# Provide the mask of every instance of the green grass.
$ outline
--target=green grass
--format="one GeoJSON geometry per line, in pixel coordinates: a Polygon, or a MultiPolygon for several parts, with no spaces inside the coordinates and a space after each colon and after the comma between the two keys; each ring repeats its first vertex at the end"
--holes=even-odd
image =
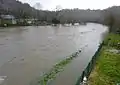
{"type": "Polygon", "coordinates": [[[108,47],[112,47],[118,49],[120,49],[117,45],[119,42],[120,44],[120,35],[119,34],[115,34],[111,33],[107,36],[109,37],[106,37],[105,41],[104,39],[104,45],[108,47]]]}
{"type": "Polygon", "coordinates": [[[104,45],[101,50],[100,54],[98,58],[98,62],[97,60],[96,65],[91,74],[89,78],[89,85],[117,85],[115,84],[120,83],[120,54],[112,53],[107,50],[112,49],[113,49],[117,48],[118,50],[118,48],[117,43],[120,42],[120,35],[114,34],[110,34],[105,40],[104,45]]]}

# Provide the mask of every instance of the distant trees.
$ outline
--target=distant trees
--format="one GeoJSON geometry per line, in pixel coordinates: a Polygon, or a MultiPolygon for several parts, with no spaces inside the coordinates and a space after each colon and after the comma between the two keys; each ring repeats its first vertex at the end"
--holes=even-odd
{"type": "Polygon", "coordinates": [[[58,16],[60,12],[58,10],[57,12],[56,10],[55,15],[52,19],[52,23],[55,24],[60,24],[60,20],[59,16],[58,16]]]}
{"type": "Polygon", "coordinates": [[[60,15],[62,8],[60,5],[57,5],[55,9],[55,14],[52,19],[52,23],[55,24],[60,24],[60,21],[61,15],[60,15]]]}
{"type": "Polygon", "coordinates": [[[113,15],[111,13],[108,17],[109,21],[108,20],[108,25],[111,33],[113,30],[113,26],[115,22],[115,19],[113,15]]]}
{"type": "Polygon", "coordinates": [[[60,20],[59,20],[55,18],[53,18],[52,21],[53,24],[60,24],[60,20]]]}
{"type": "Polygon", "coordinates": [[[105,15],[104,23],[109,26],[109,31],[111,32],[115,29],[113,27],[115,23],[115,19],[113,15],[111,14],[113,13],[110,13],[105,15]]]}
{"type": "Polygon", "coordinates": [[[105,23],[104,21],[105,25],[107,20],[108,23],[107,24],[109,27],[111,32],[115,32],[120,31],[120,6],[112,6],[114,7],[109,7],[109,8],[104,10],[105,17],[104,15],[105,23]]]}
{"type": "MultiPolygon", "coordinates": [[[[82,22],[90,21],[94,21],[99,20],[100,16],[100,10],[98,11],[88,10],[72,9],[62,9],[62,7],[60,5],[56,6],[56,7],[55,11],[49,11],[45,10],[47,11],[43,10],[45,11],[41,10],[37,10],[31,7],[29,6],[31,5],[21,3],[20,1],[12,0],[10,1],[12,2],[9,1],[11,5],[12,4],[10,7],[7,8],[10,8],[10,12],[8,14],[10,13],[11,14],[18,18],[29,18],[33,17],[38,19],[42,21],[50,22],[55,24],[64,23],[73,23],[81,21],[82,22]]],[[[10,5],[7,4],[9,3],[5,3],[9,0],[5,0],[3,8],[6,10],[5,8],[10,5]]],[[[42,8],[39,6],[41,6],[40,4],[36,4],[37,8],[42,8]]]]}
{"type": "Polygon", "coordinates": [[[33,18],[37,19],[41,22],[44,21],[42,22],[46,21],[45,22],[57,24],[61,23],[65,24],[63,23],[73,23],[73,24],[77,22],[79,23],[82,22],[92,22],[105,24],[109,26],[110,27],[110,31],[114,31],[116,30],[115,28],[119,29],[120,27],[120,7],[118,6],[111,7],[107,9],[103,10],[89,10],[91,9],[86,10],[78,9],[79,8],[73,9],[61,9],[63,8],[59,5],[55,7],[57,8],[53,11],[44,10],[40,10],[41,9],[41,5],[40,3],[36,3],[35,5],[37,9],[33,8],[28,4],[24,4],[17,0],[18,1],[14,0],[0,0],[0,14],[9,14],[13,15],[17,18],[19,19],[20,18],[33,18]],[[39,10],[37,10],[38,8],[39,10]],[[105,12],[105,16],[104,14],[105,12]],[[3,4],[5,5],[2,5],[3,4]]]}

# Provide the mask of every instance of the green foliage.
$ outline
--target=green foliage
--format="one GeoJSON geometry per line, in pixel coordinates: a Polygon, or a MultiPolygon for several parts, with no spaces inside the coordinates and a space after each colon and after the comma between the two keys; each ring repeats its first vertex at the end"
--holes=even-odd
{"type": "Polygon", "coordinates": [[[108,37],[106,37],[106,39],[104,41],[104,45],[108,46],[109,47],[114,47],[118,49],[120,49],[120,46],[118,45],[120,42],[120,35],[118,34],[116,34],[110,33],[108,37]]]}
{"type": "Polygon", "coordinates": [[[91,75],[89,81],[90,79],[90,85],[117,85],[115,84],[120,83],[120,54],[110,53],[112,52],[109,52],[105,51],[109,49],[107,48],[103,48],[99,57],[99,61],[98,59],[97,64],[91,75]]]}
{"type": "Polygon", "coordinates": [[[60,24],[60,21],[58,19],[54,18],[52,21],[53,24],[60,24]]]}
{"type": "Polygon", "coordinates": [[[101,77],[105,77],[109,79],[108,82],[112,84],[108,84],[110,85],[114,85],[119,82],[120,82],[120,60],[119,62],[120,58],[119,56],[120,56],[119,54],[115,54],[110,52],[106,52],[105,49],[100,56],[100,58],[98,62],[99,69],[98,73],[99,71],[99,74],[105,75],[101,77]]]}
{"type": "Polygon", "coordinates": [[[113,15],[111,14],[109,15],[107,15],[106,19],[106,23],[109,27],[109,31],[112,32],[113,30],[113,26],[115,22],[115,19],[113,15]]]}
{"type": "Polygon", "coordinates": [[[116,44],[118,43],[120,39],[120,35],[114,34],[110,34],[105,40],[104,45],[100,53],[99,58],[96,64],[95,68],[90,76],[89,80],[89,84],[92,85],[117,85],[115,84],[120,83],[120,54],[114,53],[115,52],[111,52],[108,50],[114,49],[116,48],[116,44]]]}

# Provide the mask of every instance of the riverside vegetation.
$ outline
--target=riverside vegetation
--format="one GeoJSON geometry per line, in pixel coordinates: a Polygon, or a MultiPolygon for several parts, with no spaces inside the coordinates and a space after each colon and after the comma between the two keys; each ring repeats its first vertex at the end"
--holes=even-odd
{"type": "Polygon", "coordinates": [[[115,85],[120,84],[120,43],[119,45],[120,41],[120,35],[118,34],[112,33],[111,32],[105,40],[104,39],[104,44],[101,50],[99,55],[98,60],[96,63],[96,65],[91,74],[89,78],[89,85],[115,85]]]}

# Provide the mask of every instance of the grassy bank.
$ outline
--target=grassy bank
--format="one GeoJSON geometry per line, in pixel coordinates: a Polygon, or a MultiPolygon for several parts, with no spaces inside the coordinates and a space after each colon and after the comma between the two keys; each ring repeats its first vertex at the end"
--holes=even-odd
{"type": "Polygon", "coordinates": [[[97,60],[96,65],[91,74],[89,78],[89,85],[117,85],[117,83],[120,83],[120,53],[118,53],[118,49],[120,49],[120,46],[118,44],[120,41],[120,35],[116,34],[109,34],[107,38],[105,39],[104,44],[104,45],[101,50],[99,57],[98,58],[98,62],[97,60]]]}

